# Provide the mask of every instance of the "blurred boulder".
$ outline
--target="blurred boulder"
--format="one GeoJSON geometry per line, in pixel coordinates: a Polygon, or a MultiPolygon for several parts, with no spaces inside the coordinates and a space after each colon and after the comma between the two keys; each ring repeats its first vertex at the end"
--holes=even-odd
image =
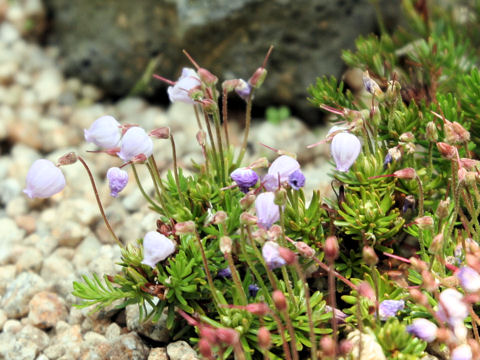
{"type": "MultiPolygon", "coordinates": [[[[261,63],[270,44],[274,44],[275,48],[268,65],[269,77],[256,98],[256,105],[283,104],[298,109],[308,107],[306,88],[315,81],[316,76],[327,74],[339,76],[344,66],[340,58],[341,49],[352,48],[356,37],[361,34],[368,34],[376,29],[375,11],[369,0],[140,0],[85,0],[81,1],[59,0],[44,0],[51,18],[50,42],[60,46],[65,73],[100,86],[111,96],[122,96],[130,93],[152,60],[156,62],[155,72],[167,78],[177,79],[182,66],[190,66],[181,49],[187,49],[200,65],[220,76],[221,80],[238,77],[247,79],[261,63]]],[[[394,24],[398,13],[399,1],[379,0],[387,24],[394,24]]],[[[165,97],[164,84],[152,80],[143,92],[165,97]]]]}

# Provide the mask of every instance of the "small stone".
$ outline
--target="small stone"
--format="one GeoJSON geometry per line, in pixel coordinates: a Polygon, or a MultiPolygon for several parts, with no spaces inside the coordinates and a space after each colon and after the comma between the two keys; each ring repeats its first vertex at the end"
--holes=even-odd
{"type": "Polygon", "coordinates": [[[162,347],[163,348],[155,348],[151,349],[150,354],[149,352],[148,360],[168,360],[167,352],[166,348],[162,347]]]}
{"type": "MultiPolygon", "coordinates": [[[[138,305],[128,305],[126,308],[126,319],[127,327],[129,330],[137,332],[153,340],[161,342],[167,342],[169,339],[169,334],[168,330],[166,326],[166,321],[167,315],[164,313],[157,322],[153,323],[152,321],[148,320],[145,322],[140,322],[138,305]]],[[[151,307],[147,305],[147,311],[151,311],[151,307]]]]}
{"type": "Polygon", "coordinates": [[[65,258],[57,255],[55,253],[45,259],[40,273],[42,278],[46,281],[54,283],[58,283],[60,281],[65,279],[69,279],[74,273],[74,268],[71,262],[65,258]]]}
{"type": "Polygon", "coordinates": [[[18,338],[27,340],[34,343],[38,348],[39,352],[40,351],[47,347],[49,343],[50,339],[48,335],[43,331],[31,325],[26,325],[18,334],[18,338]]]}
{"type": "Polygon", "coordinates": [[[29,311],[28,320],[34,325],[40,328],[47,329],[53,327],[58,321],[67,319],[67,311],[64,300],[54,293],[46,291],[42,291],[34,295],[29,304],[29,311]]]}
{"type": "Polygon", "coordinates": [[[170,360],[198,360],[200,359],[195,352],[186,341],[177,341],[177,342],[171,343],[167,345],[167,353],[170,360]]]}
{"type": "Polygon", "coordinates": [[[22,329],[22,325],[20,321],[13,319],[9,319],[4,323],[3,330],[5,333],[16,334],[22,329]]]}
{"type": "Polygon", "coordinates": [[[49,68],[41,71],[34,84],[34,90],[37,95],[39,103],[46,104],[52,102],[58,98],[62,91],[62,77],[59,71],[54,68],[49,68]]]}
{"type": "MultiPolygon", "coordinates": [[[[19,215],[14,217],[16,223],[19,228],[25,230],[27,234],[31,234],[36,230],[36,226],[37,222],[35,217],[31,215],[19,215]]],[[[8,213],[8,205],[7,207],[7,215],[8,213]]],[[[10,202],[9,205],[11,204],[10,202]]]]}
{"type": "Polygon", "coordinates": [[[81,243],[77,246],[75,250],[75,254],[72,261],[75,266],[76,270],[81,273],[87,272],[85,271],[89,263],[96,258],[102,245],[95,236],[91,235],[85,237],[81,243]]]}
{"type": "Polygon", "coordinates": [[[12,178],[8,178],[0,182],[0,203],[7,204],[21,193],[22,188],[18,181],[16,179],[12,178]]]}
{"type": "Polygon", "coordinates": [[[7,316],[4,310],[0,309],[0,333],[3,330],[5,322],[7,321],[7,316]]]}
{"type": "Polygon", "coordinates": [[[28,303],[35,294],[45,289],[46,287],[46,283],[41,277],[34,273],[30,272],[23,272],[14,279],[7,287],[6,292],[0,303],[0,308],[3,308],[9,318],[19,318],[25,316],[28,312],[28,303]]]}
{"type": "Polygon", "coordinates": [[[78,223],[74,221],[67,221],[62,223],[58,230],[54,232],[52,230],[52,235],[58,238],[59,244],[61,246],[66,246],[74,248],[90,233],[90,229],[86,226],[78,223]]]}
{"type": "Polygon", "coordinates": [[[25,234],[24,230],[19,229],[15,222],[11,219],[7,218],[0,218],[0,265],[4,264],[10,256],[12,249],[14,245],[20,243],[23,238],[25,234]]]}
{"type": "Polygon", "coordinates": [[[39,250],[34,247],[25,247],[21,254],[18,256],[15,264],[17,273],[20,273],[24,271],[29,271],[38,272],[42,265],[43,259],[42,254],[39,250]]]}
{"type": "MultiPolygon", "coordinates": [[[[107,339],[108,340],[113,340],[119,336],[120,336],[121,332],[121,330],[120,326],[115,323],[111,323],[106,330],[105,335],[105,336],[107,339]]],[[[0,319],[1,317],[1,312],[0,314],[0,319]]],[[[1,326],[0,328],[1,330],[1,326]]]]}
{"type": "Polygon", "coordinates": [[[10,284],[15,277],[16,273],[16,266],[14,265],[8,265],[4,266],[0,266],[0,295],[4,295],[7,285],[10,284]]]}

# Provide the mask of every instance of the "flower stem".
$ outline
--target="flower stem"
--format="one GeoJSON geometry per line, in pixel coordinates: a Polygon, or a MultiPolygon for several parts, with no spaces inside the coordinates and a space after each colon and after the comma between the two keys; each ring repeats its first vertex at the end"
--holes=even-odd
{"type": "Polygon", "coordinates": [[[228,109],[227,105],[228,97],[228,93],[227,89],[223,89],[222,104],[223,125],[224,129],[225,136],[227,148],[229,149],[230,147],[229,131],[228,122],[228,109]]]}
{"type": "Polygon", "coordinates": [[[137,172],[135,165],[131,163],[132,170],[134,174],[134,176],[140,191],[144,197],[150,204],[155,210],[166,215],[166,209],[161,209],[151,198],[145,191],[142,185],[137,172]]]}
{"type": "Polygon", "coordinates": [[[253,88],[248,97],[246,105],[245,126],[244,136],[240,153],[236,163],[238,168],[240,166],[244,156],[246,150],[249,133],[249,130],[251,121],[252,101],[252,97],[254,92],[253,88]]]}
{"type": "Polygon", "coordinates": [[[108,229],[112,236],[118,244],[120,247],[124,247],[122,243],[116,235],[107,218],[103,208],[93,176],[88,166],[84,160],[81,156],[77,156],[78,159],[82,164],[86,170],[88,174],[94,193],[96,200],[98,206],[102,217],[108,229]]]}
{"type": "Polygon", "coordinates": [[[233,259],[231,253],[225,253],[225,256],[227,259],[228,264],[232,274],[232,278],[237,289],[237,291],[242,301],[242,305],[246,305],[248,303],[246,295],[244,289],[242,285],[237,271],[235,267],[233,259]]]}
{"type": "Polygon", "coordinates": [[[176,149],[173,135],[171,134],[170,133],[170,137],[172,148],[172,152],[174,171],[174,176],[179,198],[180,199],[183,204],[184,200],[180,185],[178,173],[177,158],[176,149]]]}

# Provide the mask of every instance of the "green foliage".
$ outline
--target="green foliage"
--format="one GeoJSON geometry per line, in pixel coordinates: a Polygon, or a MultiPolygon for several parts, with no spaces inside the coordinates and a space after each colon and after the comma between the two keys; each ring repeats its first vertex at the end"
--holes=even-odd
{"type": "Polygon", "coordinates": [[[266,109],[265,113],[265,117],[267,121],[273,124],[279,124],[283,121],[289,118],[291,115],[290,109],[286,106],[275,107],[271,106],[266,109]]]}
{"type": "Polygon", "coordinates": [[[424,355],[427,344],[423,341],[410,335],[406,330],[406,325],[402,323],[396,318],[390,318],[376,333],[377,340],[387,355],[387,358],[393,360],[415,360],[424,355]]]}

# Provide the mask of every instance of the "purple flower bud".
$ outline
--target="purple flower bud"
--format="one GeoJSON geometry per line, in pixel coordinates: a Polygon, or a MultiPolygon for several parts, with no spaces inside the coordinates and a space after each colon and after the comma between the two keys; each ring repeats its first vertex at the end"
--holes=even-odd
{"type": "Polygon", "coordinates": [[[403,310],[404,308],[405,302],[402,300],[383,300],[379,305],[379,316],[382,321],[386,321],[389,318],[395,316],[397,312],[403,310]]]}
{"type": "Polygon", "coordinates": [[[145,155],[147,158],[152,155],[153,149],[153,143],[151,139],[147,134],[143,128],[134,126],[128,129],[124,135],[122,139],[121,149],[117,154],[123,161],[127,162],[133,159],[137,156],[141,154],[145,155]]]}
{"type": "Polygon", "coordinates": [[[473,356],[472,351],[469,345],[467,344],[463,344],[458,346],[452,350],[450,359],[453,360],[472,360],[473,356]]]}
{"type": "Polygon", "coordinates": [[[61,170],[51,161],[44,159],[37,159],[32,165],[27,173],[26,182],[26,188],[22,191],[31,198],[47,198],[63,190],[66,184],[65,178],[61,170]]]}
{"type": "Polygon", "coordinates": [[[222,278],[230,278],[232,277],[232,273],[229,267],[225,267],[227,268],[220,269],[217,274],[217,277],[222,278]]]}
{"type": "Polygon", "coordinates": [[[383,168],[386,169],[387,169],[388,165],[392,163],[393,159],[391,154],[388,152],[384,159],[383,168]]]}
{"type": "Polygon", "coordinates": [[[461,268],[456,274],[458,278],[463,289],[467,292],[472,292],[470,293],[476,292],[480,290],[480,276],[476,270],[466,266],[461,268]]]}
{"type": "Polygon", "coordinates": [[[298,190],[305,185],[305,177],[301,170],[299,169],[290,174],[290,175],[288,179],[288,182],[290,185],[294,190],[298,190]]]}
{"type": "Polygon", "coordinates": [[[436,339],[437,327],[434,323],[426,319],[418,318],[413,320],[412,324],[406,327],[407,332],[427,342],[431,342],[436,339]]]}
{"type": "Polygon", "coordinates": [[[262,255],[268,267],[272,270],[280,267],[286,264],[286,262],[280,255],[278,250],[279,246],[278,244],[272,241],[266,241],[262,248],[262,255]]]}
{"type": "Polygon", "coordinates": [[[332,141],[331,146],[331,153],[337,166],[337,170],[343,172],[347,172],[353,164],[357,158],[360,153],[361,149],[361,144],[359,139],[355,135],[346,132],[342,132],[335,135],[332,141]]]}
{"type": "Polygon", "coordinates": [[[93,122],[89,129],[84,129],[84,136],[86,141],[94,144],[100,147],[107,149],[113,148],[118,145],[121,137],[120,126],[119,122],[115,118],[111,116],[102,116],[93,122]]]}
{"type": "Polygon", "coordinates": [[[250,297],[255,297],[259,290],[260,289],[258,285],[254,284],[252,284],[248,286],[248,290],[250,297]]]}
{"type": "Polygon", "coordinates": [[[261,227],[268,230],[272,224],[279,220],[280,216],[279,207],[274,202],[275,195],[271,192],[266,192],[258,195],[255,201],[256,214],[258,219],[257,224],[261,227]]]}
{"type": "Polygon", "coordinates": [[[194,100],[189,96],[189,92],[194,88],[201,85],[201,82],[197,74],[194,69],[188,68],[183,68],[181,76],[177,81],[174,86],[168,87],[167,91],[169,98],[171,102],[181,102],[189,104],[194,104],[194,100]]]}
{"type": "Polygon", "coordinates": [[[458,291],[454,289],[448,288],[441,292],[439,299],[439,305],[437,313],[438,317],[443,321],[448,322],[452,326],[454,326],[460,322],[464,323],[463,322],[468,315],[468,308],[463,299],[463,295],[458,291]]]}
{"type": "Polygon", "coordinates": [[[129,179],[128,174],[127,172],[117,167],[111,167],[107,172],[107,178],[109,182],[109,185],[112,197],[117,197],[119,192],[120,192],[124,189],[127,184],[129,179]]]}
{"type": "Polygon", "coordinates": [[[247,101],[249,96],[252,91],[252,86],[244,80],[243,79],[239,79],[238,85],[235,87],[235,91],[239,97],[243,99],[245,101],[247,101]]]}
{"type": "MultiPolygon", "coordinates": [[[[344,323],[345,319],[349,316],[337,308],[334,308],[333,311],[334,316],[336,321],[339,323],[344,323]]],[[[328,313],[332,312],[332,307],[328,305],[326,305],[325,308],[325,312],[328,313]]]]}
{"type": "Polygon", "coordinates": [[[254,170],[247,168],[238,168],[231,173],[230,176],[237,184],[242,192],[247,193],[250,187],[255,186],[258,180],[258,175],[254,170]]]}
{"type": "Polygon", "coordinates": [[[265,187],[269,191],[275,191],[278,187],[278,183],[282,184],[288,180],[290,175],[295,171],[300,169],[300,165],[297,160],[291,157],[286,155],[282,155],[272,162],[268,170],[267,174],[262,181],[265,187]]]}
{"type": "Polygon", "coordinates": [[[161,234],[155,231],[149,231],[145,236],[143,240],[143,253],[144,257],[142,263],[151,267],[154,268],[158,262],[163,261],[175,251],[175,245],[172,240],[161,234]]]}

